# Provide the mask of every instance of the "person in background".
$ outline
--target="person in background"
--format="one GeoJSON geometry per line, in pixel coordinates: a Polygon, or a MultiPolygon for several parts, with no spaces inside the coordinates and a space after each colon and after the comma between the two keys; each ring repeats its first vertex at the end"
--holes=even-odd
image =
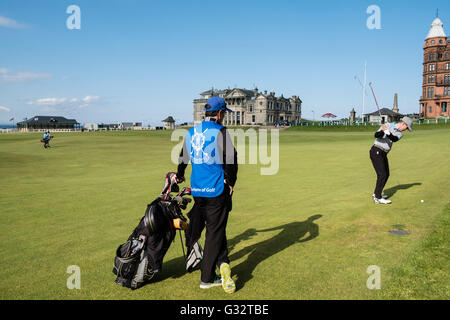
{"type": "Polygon", "coordinates": [[[49,142],[51,138],[49,130],[47,130],[46,132],[45,130],[43,137],[42,142],[44,142],[44,148],[48,148],[50,147],[49,142]]]}

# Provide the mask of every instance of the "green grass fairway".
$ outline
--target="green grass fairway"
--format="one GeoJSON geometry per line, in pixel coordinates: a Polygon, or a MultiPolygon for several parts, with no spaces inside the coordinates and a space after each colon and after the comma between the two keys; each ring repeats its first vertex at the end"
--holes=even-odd
{"type": "Polygon", "coordinates": [[[394,203],[389,206],[374,205],[371,198],[376,178],[369,156],[374,130],[358,130],[293,128],[280,132],[280,167],[277,175],[261,176],[259,165],[240,165],[227,232],[233,276],[238,290],[232,295],[225,294],[221,287],[204,290],[199,289],[200,271],[186,275],[178,233],[164,261],[163,272],[159,280],[133,292],[114,283],[113,262],[117,246],[125,241],[145,211],[146,206],[162,190],[164,174],[177,168],[170,160],[170,153],[176,142],[170,142],[170,132],[123,132],[55,133],[49,150],[45,150],[40,142],[41,134],[0,134],[0,225],[1,299],[380,299],[450,299],[450,161],[450,128],[446,126],[422,126],[395,144],[389,156],[391,175],[385,190],[394,203]],[[366,287],[367,267],[377,265],[381,271],[381,290],[370,290],[366,287]],[[66,286],[70,264],[81,267],[81,290],[69,290],[66,286]],[[388,233],[393,229],[407,230],[409,235],[399,236],[388,233]]]}

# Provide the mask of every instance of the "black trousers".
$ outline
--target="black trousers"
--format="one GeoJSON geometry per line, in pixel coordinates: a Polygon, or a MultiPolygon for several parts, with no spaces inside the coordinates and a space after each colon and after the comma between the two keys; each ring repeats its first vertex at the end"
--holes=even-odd
{"type": "Polygon", "coordinates": [[[206,227],[205,242],[203,250],[203,259],[201,263],[201,281],[207,283],[213,281],[216,275],[215,270],[216,266],[220,267],[221,263],[229,263],[227,243],[226,232],[226,228],[228,217],[231,207],[231,197],[229,194],[230,190],[228,186],[225,186],[224,191],[220,196],[212,198],[202,197],[194,197],[194,205],[188,216],[190,220],[189,226],[186,235],[186,240],[188,251],[192,248],[193,244],[198,241],[204,228],[206,227]]]}
{"type": "Polygon", "coordinates": [[[376,186],[374,192],[376,198],[379,199],[382,197],[382,192],[386,184],[390,174],[389,169],[389,165],[387,156],[386,152],[374,146],[370,150],[370,158],[377,175],[376,186]]]}

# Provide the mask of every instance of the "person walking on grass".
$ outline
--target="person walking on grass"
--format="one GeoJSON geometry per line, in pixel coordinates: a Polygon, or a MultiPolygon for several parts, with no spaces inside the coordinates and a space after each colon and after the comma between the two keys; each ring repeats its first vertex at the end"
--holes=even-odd
{"type": "Polygon", "coordinates": [[[45,131],[43,135],[43,139],[40,141],[44,142],[44,148],[48,148],[50,147],[49,142],[51,138],[50,133],[48,130],[46,131],[45,131]]]}
{"type": "Polygon", "coordinates": [[[375,204],[390,204],[391,200],[387,200],[388,196],[382,194],[384,188],[390,175],[387,155],[391,149],[394,142],[396,142],[401,139],[403,135],[402,132],[406,130],[412,131],[412,124],[413,122],[411,118],[404,116],[400,122],[395,122],[383,124],[375,134],[375,141],[370,151],[370,157],[377,176],[376,187],[372,196],[375,204]]]}
{"type": "Polygon", "coordinates": [[[205,120],[188,131],[180,155],[176,178],[183,182],[186,167],[190,160],[192,166],[191,181],[191,193],[194,199],[194,205],[189,215],[190,221],[187,234],[190,238],[186,240],[188,248],[192,248],[193,244],[199,239],[202,232],[206,226],[204,250],[200,268],[201,272],[200,289],[207,289],[221,285],[226,293],[231,293],[235,292],[235,284],[231,276],[228,253],[226,234],[226,227],[229,213],[231,209],[231,200],[237,177],[238,166],[237,161],[237,154],[228,131],[222,124],[226,112],[229,111],[224,100],[218,97],[211,97],[205,106],[205,120]],[[216,275],[216,266],[220,268],[220,275],[216,275]]]}

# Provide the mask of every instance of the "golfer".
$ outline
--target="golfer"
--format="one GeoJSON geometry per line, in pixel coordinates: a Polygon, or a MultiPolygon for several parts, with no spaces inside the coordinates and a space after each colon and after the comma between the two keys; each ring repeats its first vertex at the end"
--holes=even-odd
{"type": "Polygon", "coordinates": [[[184,180],[185,169],[190,160],[192,165],[191,182],[191,193],[194,198],[194,205],[190,215],[190,220],[187,243],[188,248],[192,248],[193,244],[198,240],[205,226],[206,230],[203,257],[201,264],[201,277],[200,288],[205,289],[221,285],[226,293],[233,293],[235,289],[235,284],[232,278],[229,263],[226,233],[226,227],[229,213],[231,209],[231,199],[236,181],[238,168],[237,161],[237,153],[233,145],[230,135],[222,123],[226,112],[229,111],[224,100],[218,97],[211,97],[205,106],[205,120],[188,131],[185,138],[183,148],[180,154],[177,176],[178,180],[184,180]],[[216,275],[216,266],[220,268],[220,275],[216,275]]]}
{"type": "Polygon", "coordinates": [[[400,122],[395,122],[383,124],[375,134],[375,141],[370,151],[370,157],[377,176],[376,187],[372,196],[375,204],[390,204],[391,200],[387,200],[388,196],[381,194],[386,184],[390,174],[389,169],[389,165],[387,155],[391,149],[393,143],[401,139],[403,135],[402,132],[406,130],[412,131],[412,124],[413,122],[411,118],[404,116],[400,122]]]}
{"type": "Polygon", "coordinates": [[[43,139],[42,140],[44,143],[44,148],[46,148],[50,147],[49,144],[49,142],[51,138],[50,136],[50,132],[49,131],[45,131],[43,135],[43,139]]]}

